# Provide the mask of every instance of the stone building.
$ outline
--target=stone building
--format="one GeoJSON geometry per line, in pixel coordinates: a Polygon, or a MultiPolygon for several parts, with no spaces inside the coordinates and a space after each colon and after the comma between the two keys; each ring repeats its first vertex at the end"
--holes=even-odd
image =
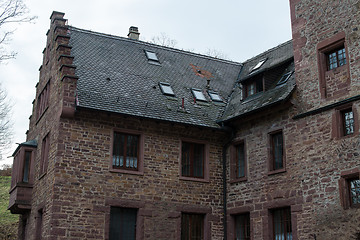
{"type": "Polygon", "coordinates": [[[42,63],[26,141],[15,150],[9,208],[12,213],[20,214],[19,239],[266,239],[347,239],[360,239],[360,203],[359,156],[360,150],[359,127],[360,88],[359,1],[329,1],[290,0],[293,39],[242,63],[228,61],[139,41],[138,28],[131,27],[127,38],[108,35],[68,26],[63,13],[53,11],[42,63]]]}

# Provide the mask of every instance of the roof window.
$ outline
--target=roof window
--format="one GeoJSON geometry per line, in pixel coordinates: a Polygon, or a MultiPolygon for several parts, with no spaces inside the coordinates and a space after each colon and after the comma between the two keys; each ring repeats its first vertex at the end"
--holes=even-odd
{"type": "Polygon", "coordinates": [[[204,95],[201,90],[197,89],[192,89],[192,92],[196,100],[203,101],[207,101],[204,95]]]}
{"type": "Polygon", "coordinates": [[[293,73],[293,71],[292,71],[290,72],[289,72],[283,75],[279,81],[278,80],[277,86],[281,85],[285,83],[286,83],[293,73]]]}
{"type": "Polygon", "coordinates": [[[159,83],[161,90],[163,94],[171,96],[175,96],[175,95],[170,85],[171,84],[165,83],[159,83]]]}
{"type": "Polygon", "coordinates": [[[158,58],[156,54],[156,53],[148,51],[145,50],[146,55],[148,59],[148,60],[152,61],[159,62],[158,58]]]}
{"type": "Polygon", "coordinates": [[[208,92],[208,93],[212,101],[214,101],[221,102],[222,100],[219,94],[215,92],[209,91],[208,92]]]}
{"type": "Polygon", "coordinates": [[[264,59],[260,61],[252,68],[251,68],[250,72],[251,72],[260,68],[264,63],[267,59],[264,59]]]}

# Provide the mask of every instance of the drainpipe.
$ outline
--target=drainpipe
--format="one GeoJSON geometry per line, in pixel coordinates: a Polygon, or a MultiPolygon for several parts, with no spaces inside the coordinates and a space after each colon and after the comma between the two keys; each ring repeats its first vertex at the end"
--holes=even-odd
{"type": "Polygon", "coordinates": [[[220,123],[222,124],[222,129],[231,134],[230,138],[225,144],[223,147],[222,151],[223,169],[223,174],[222,172],[223,180],[223,212],[224,216],[223,221],[224,235],[224,240],[227,240],[227,177],[226,172],[227,168],[226,161],[227,160],[226,157],[227,148],[229,147],[233,140],[235,136],[235,130],[232,128],[228,126],[224,126],[224,123],[220,123]]]}

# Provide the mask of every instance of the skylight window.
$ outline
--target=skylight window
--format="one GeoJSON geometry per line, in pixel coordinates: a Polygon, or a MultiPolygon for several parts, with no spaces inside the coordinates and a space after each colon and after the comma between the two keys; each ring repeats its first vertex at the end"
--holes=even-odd
{"type": "Polygon", "coordinates": [[[277,86],[281,85],[285,83],[286,83],[293,73],[294,72],[289,72],[285,74],[284,74],[281,78],[277,84],[277,86]]]}
{"type": "Polygon", "coordinates": [[[145,51],[146,55],[148,59],[148,60],[152,61],[159,62],[158,58],[156,54],[156,53],[148,51],[145,51]]]}
{"type": "Polygon", "coordinates": [[[165,83],[159,83],[161,90],[163,94],[171,96],[175,96],[175,95],[170,85],[171,84],[165,83]]]}
{"type": "Polygon", "coordinates": [[[208,93],[212,101],[216,101],[221,102],[222,100],[219,94],[215,92],[208,91],[208,93]]]}
{"type": "Polygon", "coordinates": [[[203,101],[207,101],[204,95],[201,90],[197,89],[192,89],[192,92],[196,100],[203,101]]]}
{"type": "Polygon", "coordinates": [[[264,59],[260,61],[249,71],[251,72],[260,68],[264,63],[267,59],[264,59]]]}

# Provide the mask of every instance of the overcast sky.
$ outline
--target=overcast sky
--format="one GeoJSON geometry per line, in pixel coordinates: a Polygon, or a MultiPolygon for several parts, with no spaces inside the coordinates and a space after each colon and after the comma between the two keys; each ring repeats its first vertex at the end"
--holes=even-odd
{"type": "MultiPolygon", "coordinates": [[[[165,33],[172,39],[177,41],[177,48],[203,53],[210,49],[215,49],[223,53],[231,60],[241,62],[291,39],[291,33],[289,0],[254,0],[250,1],[238,0],[183,0],[179,1],[171,0],[103,0],[99,1],[71,0],[24,0],[29,9],[31,14],[38,17],[34,24],[24,24],[17,26],[11,42],[8,47],[18,53],[17,57],[0,66],[0,81],[6,89],[14,105],[13,113],[15,137],[13,146],[9,151],[8,155],[12,154],[18,143],[24,142],[26,138],[25,132],[28,130],[29,118],[32,112],[32,102],[35,97],[35,86],[38,81],[39,73],[38,69],[42,63],[42,54],[46,41],[46,33],[50,24],[49,18],[53,10],[64,12],[69,25],[98,32],[126,37],[130,26],[138,26],[141,40],[150,41],[152,37],[165,33]]],[[[12,158],[1,161],[0,165],[7,163],[12,163],[12,158]]]]}

